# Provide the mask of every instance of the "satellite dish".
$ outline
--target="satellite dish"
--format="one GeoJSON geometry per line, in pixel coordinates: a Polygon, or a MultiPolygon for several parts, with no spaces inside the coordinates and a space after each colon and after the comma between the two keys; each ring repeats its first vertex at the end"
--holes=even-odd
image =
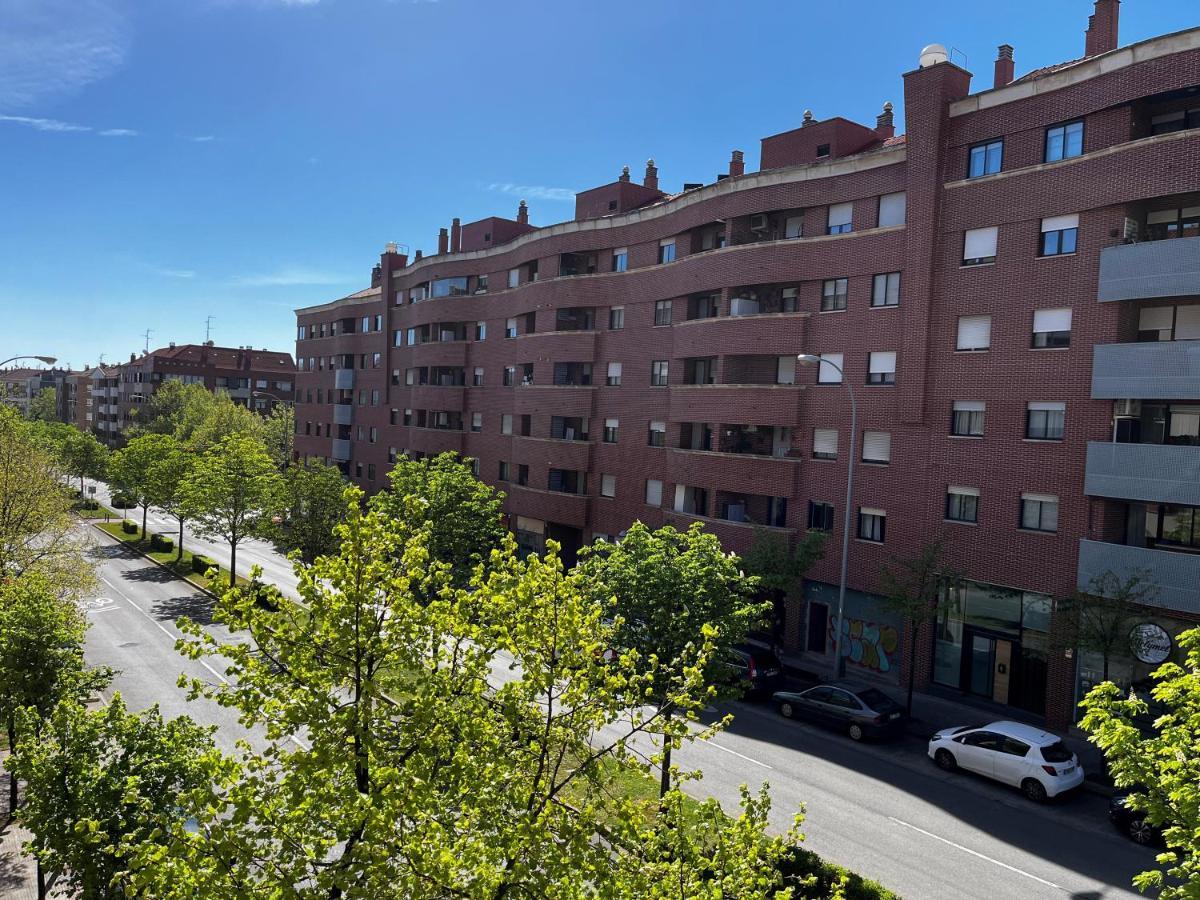
{"type": "Polygon", "coordinates": [[[949,54],[945,46],[938,44],[932,44],[925,47],[921,52],[919,62],[919,67],[923,69],[949,60],[949,54]]]}

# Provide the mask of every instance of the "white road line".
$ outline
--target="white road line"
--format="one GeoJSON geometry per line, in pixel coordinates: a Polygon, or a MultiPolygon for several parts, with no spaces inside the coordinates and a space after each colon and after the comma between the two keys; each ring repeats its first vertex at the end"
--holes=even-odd
{"type": "Polygon", "coordinates": [[[715,740],[710,739],[706,741],[698,741],[693,743],[699,746],[710,747],[728,753],[762,768],[769,770],[773,770],[772,766],[759,761],[716,743],[715,740]]]}
{"type": "Polygon", "coordinates": [[[894,823],[910,829],[953,847],[966,853],[1057,890],[1066,891],[1061,886],[1032,874],[966,847],[904,821],[889,815],[888,819],[894,823]]]}

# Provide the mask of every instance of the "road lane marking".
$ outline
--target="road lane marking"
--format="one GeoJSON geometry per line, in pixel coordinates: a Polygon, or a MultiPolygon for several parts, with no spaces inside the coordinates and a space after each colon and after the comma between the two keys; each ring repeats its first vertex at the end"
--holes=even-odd
{"type": "Polygon", "coordinates": [[[888,819],[894,823],[912,830],[946,844],[966,853],[1057,890],[1064,891],[1062,887],[1054,883],[954,842],[907,822],[889,815],[888,819]]]}
{"type": "Polygon", "coordinates": [[[733,755],[741,759],[768,770],[773,770],[773,767],[750,757],[716,743],[713,739],[696,742],[701,746],[711,747],[733,755]]]}

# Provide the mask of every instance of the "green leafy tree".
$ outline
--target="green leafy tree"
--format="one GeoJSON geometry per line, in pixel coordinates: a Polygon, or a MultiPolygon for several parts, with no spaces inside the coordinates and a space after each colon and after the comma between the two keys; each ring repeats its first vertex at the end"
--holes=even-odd
{"type": "Polygon", "coordinates": [[[429,549],[433,559],[450,565],[455,585],[466,583],[475,567],[486,561],[492,551],[502,545],[508,534],[502,518],[503,493],[496,491],[475,477],[468,463],[450,452],[417,461],[402,457],[389,474],[390,489],[378,494],[371,501],[372,507],[394,515],[418,515],[430,528],[429,549]]]}
{"type": "Polygon", "coordinates": [[[189,448],[202,453],[216,446],[228,437],[236,435],[254,439],[261,444],[263,439],[263,419],[245,406],[234,402],[226,393],[208,394],[209,400],[205,403],[188,410],[189,415],[183,421],[182,432],[175,435],[189,448]]]}
{"type": "Polygon", "coordinates": [[[109,464],[109,477],[115,487],[141,507],[143,513],[141,530],[143,539],[147,539],[147,520],[149,507],[155,504],[158,485],[153,474],[161,459],[179,449],[178,444],[171,435],[152,433],[137,436],[131,439],[126,446],[113,454],[109,464]]]}
{"type": "Polygon", "coordinates": [[[336,552],[338,546],[336,528],[345,518],[346,502],[344,496],[346,481],[339,469],[314,460],[308,460],[303,463],[291,466],[285,474],[286,515],[281,523],[271,529],[271,536],[286,552],[296,551],[304,562],[311,563],[319,556],[336,552]]]}
{"type": "Polygon", "coordinates": [[[109,457],[109,450],[90,432],[85,432],[72,429],[72,434],[65,440],[63,448],[63,457],[66,470],[72,477],[79,477],[80,491],[84,491],[86,478],[101,479],[106,476],[109,457]]]}
{"type": "Polygon", "coordinates": [[[915,648],[921,625],[935,620],[941,594],[946,587],[957,582],[960,576],[948,570],[944,538],[939,535],[923,545],[917,554],[911,557],[895,557],[880,571],[880,606],[898,616],[906,626],[904,657],[907,674],[906,687],[906,712],[911,715],[915,681],[915,648]]]}
{"type": "Polygon", "coordinates": [[[629,700],[660,693],[659,663],[628,650],[609,662],[600,651],[611,644],[611,603],[588,591],[580,571],[564,572],[552,541],[545,555],[518,561],[514,540],[508,537],[462,588],[454,585],[451,565],[433,560],[422,500],[411,493],[399,515],[378,507],[364,511],[351,489],[337,554],[296,566],[302,609],[259,581],[225,592],[215,616],[235,633],[229,644],[185,622],[182,649],[192,657],[218,654],[229,683],[188,680],[191,691],[230,706],[267,738],[194,814],[197,834],[186,838],[182,822],[167,824],[165,838],[145,843],[130,864],[131,890],[154,897],[493,898],[784,897],[776,863],[800,834],[766,837],[767,801],[746,796],[740,816],[726,819],[710,802],[698,822],[683,814],[677,782],[657,813],[673,830],[669,841],[616,786],[617,777],[651,768],[641,758],[647,734],[665,730],[675,743],[693,737],[683,717],[696,715],[712,695],[701,674],[715,651],[715,628],[699,628],[686,665],[669,678],[665,698],[682,716],[667,722],[659,711],[629,700]]]}
{"type": "Polygon", "coordinates": [[[1134,789],[1129,802],[1134,808],[1145,811],[1148,823],[1162,828],[1167,850],[1156,858],[1161,869],[1144,872],[1135,877],[1134,883],[1142,892],[1153,891],[1160,900],[1183,900],[1200,896],[1200,774],[1200,629],[1192,629],[1179,636],[1179,645],[1187,657],[1182,663],[1168,662],[1151,674],[1155,683],[1150,693],[1160,714],[1147,734],[1141,731],[1135,721],[1146,717],[1150,709],[1144,697],[1126,695],[1111,681],[1096,686],[1083,701],[1084,716],[1080,725],[1106,756],[1111,775],[1118,786],[1134,789]]]}
{"type": "Polygon", "coordinates": [[[1145,607],[1154,601],[1158,590],[1147,580],[1148,572],[1136,570],[1123,578],[1109,569],[1090,580],[1086,589],[1076,593],[1063,602],[1059,618],[1059,634],[1065,637],[1066,646],[1102,656],[1102,679],[1108,682],[1111,658],[1128,653],[1132,629],[1145,616],[1145,607]]]}
{"type": "MultiPolygon", "coordinates": [[[[635,651],[642,659],[656,658],[665,662],[650,697],[660,715],[668,721],[673,716],[672,685],[689,663],[693,649],[707,630],[713,634],[717,652],[710,656],[704,674],[710,684],[728,681],[725,656],[728,648],[743,640],[748,630],[759,625],[770,611],[770,604],[753,600],[758,581],[742,572],[739,557],[725,553],[718,538],[695,522],[685,533],[667,525],[655,531],[636,521],[618,543],[597,542],[582,551],[581,575],[597,597],[614,598],[618,624],[614,630],[615,648],[635,651]]],[[[664,796],[671,786],[670,742],[662,763],[660,787],[664,796]]]]}
{"type": "MultiPolygon", "coordinates": [[[[11,760],[13,775],[26,783],[26,800],[19,819],[33,835],[27,846],[47,873],[72,896],[116,900],[129,897],[131,856],[152,847],[170,852],[160,837],[187,818],[187,809],[212,790],[214,777],[229,766],[215,750],[209,732],[186,717],[164,722],[156,706],[140,714],[129,713],[118,693],[106,707],[92,712],[75,702],[59,702],[41,728],[39,740],[26,742],[11,760]]],[[[22,718],[27,729],[35,726],[28,709],[22,718]]]]}
{"type": "Polygon", "coordinates": [[[295,428],[295,412],[293,404],[277,403],[268,415],[261,420],[261,436],[267,451],[281,471],[285,471],[292,463],[295,428]]]}
{"type": "Polygon", "coordinates": [[[278,506],[282,495],[282,478],[260,441],[242,434],[231,434],[195,459],[180,488],[181,512],[195,523],[196,530],[204,536],[227,543],[231,551],[229,575],[231,586],[235,583],[237,546],[246,538],[258,532],[278,506]]]}
{"type": "Polygon", "coordinates": [[[809,568],[824,556],[825,533],[815,531],[806,532],[794,546],[780,533],[757,529],[748,552],[741,558],[745,572],[757,578],[760,590],[769,592],[775,608],[774,617],[776,629],[782,627],[784,615],[783,604],[787,597],[802,598],[804,577],[809,568]]]}
{"type": "Polygon", "coordinates": [[[182,559],[184,540],[184,526],[187,519],[187,511],[183,486],[195,463],[196,455],[181,445],[173,436],[160,436],[166,438],[161,444],[159,454],[151,464],[147,472],[150,500],[151,504],[177,519],[178,531],[176,545],[177,559],[182,559]]]}
{"type": "Polygon", "coordinates": [[[46,422],[59,422],[57,401],[58,393],[55,387],[47,387],[41,389],[30,401],[28,412],[28,417],[32,420],[46,422]]]}
{"type": "Polygon", "coordinates": [[[213,402],[213,395],[202,383],[185,384],[179,381],[169,380],[160,384],[147,401],[134,412],[135,421],[126,432],[132,437],[140,434],[153,433],[173,435],[186,440],[185,431],[190,423],[202,421],[207,410],[213,402]]]}

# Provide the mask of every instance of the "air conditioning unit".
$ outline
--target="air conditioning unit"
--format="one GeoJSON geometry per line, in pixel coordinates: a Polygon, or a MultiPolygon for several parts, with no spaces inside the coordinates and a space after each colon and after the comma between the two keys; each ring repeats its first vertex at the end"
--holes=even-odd
{"type": "Polygon", "coordinates": [[[767,214],[755,214],[750,217],[750,230],[754,232],[766,232],[769,228],[769,220],[767,214]]]}
{"type": "Polygon", "coordinates": [[[1135,399],[1120,399],[1114,401],[1114,417],[1140,417],[1141,413],[1141,400],[1135,399]]]}
{"type": "Polygon", "coordinates": [[[1139,234],[1139,224],[1137,220],[1129,217],[1125,217],[1123,227],[1123,239],[1127,242],[1137,242],[1139,234]]]}
{"type": "Polygon", "coordinates": [[[730,312],[731,316],[747,316],[760,314],[760,305],[757,299],[745,297],[731,298],[730,305],[730,312]]]}

